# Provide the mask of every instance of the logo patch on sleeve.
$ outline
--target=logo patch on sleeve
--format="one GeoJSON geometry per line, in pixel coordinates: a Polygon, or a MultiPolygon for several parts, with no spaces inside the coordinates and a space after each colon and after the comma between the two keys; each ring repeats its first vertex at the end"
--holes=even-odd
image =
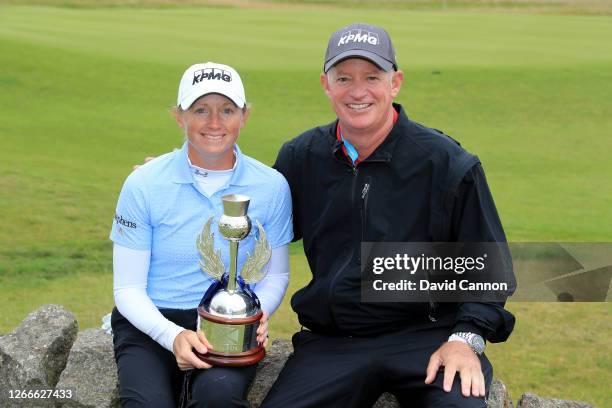
{"type": "Polygon", "coordinates": [[[115,217],[115,220],[118,225],[122,225],[129,228],[133,228],[133,229],[137,228],[137,224],[135,222],[124,219],[121,215],[115,214],[114,219],[115,217]]]}

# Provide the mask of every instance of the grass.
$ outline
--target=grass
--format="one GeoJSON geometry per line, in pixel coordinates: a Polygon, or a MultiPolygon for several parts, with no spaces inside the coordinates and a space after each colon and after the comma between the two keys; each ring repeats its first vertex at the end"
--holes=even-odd
{"type": "MultiPolygon", "coordinates": [[[[510,241],[612,241],[612,188],[610,183],[612,140],[612,54],[610,17],[482,13],[461,11],[435,13],[406,10],[287,8],[172,7],[160,8],[23,7],[0,5],[0,216],[0,310],[0,333],[12,330],[26,314],[45,302],[59,303],[75,313],[82,328],[93,327],[112,306],[111,243],[107,240],[119,188],[132,166],[146,156],[166,152],[181,143],[181,135],[167,110],[175,101],[177,83],[187,64],[207,59],[231,64],[241,72],[254,110],[239,142],[244,151],[271,165],[282,142],[316,124],[334,119],[317,81],[327,37],[336,27],[356,20],[384,25],[394,38],[400,65],[407,78],[398,100],[407,107],[410,117],[453,135],[482,160],[510,241]]],[[[509,303],[509,307],[517,316],[516,331],[507,343],[489,347],[497,375],[507,383],[515,399],[523,392],[585,400],[605,407],[610,395],[600,384],[610,383],[610,304],[509,303]]],[[[272,336],[288,338],[298,327],[287,298],[272,322],[272,336]]],[[[298,243],[292,247],[290,294],[307,283],[309,273],[298,243]]]]}
{"type": "Polygon", "coordinates": [[[95,8],[116,7],[123,8],[127,7],[172,8],[191,6],[204,6],[230,8],[280,8],[303,9],[345,7],[367,9],[414,10],[452,12],[457,11],[526,13],[584,15],[612,15],[612,3],[608,0],[26,0],[0,0],[0,4],[23,4],[78,8],[95,8]]]}

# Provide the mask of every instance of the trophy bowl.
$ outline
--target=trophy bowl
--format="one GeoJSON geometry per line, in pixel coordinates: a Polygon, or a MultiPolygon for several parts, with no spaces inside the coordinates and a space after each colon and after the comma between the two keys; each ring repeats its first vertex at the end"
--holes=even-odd
{"type": "Polygon", "coordinates": [[[251,229],[251,221],[247,215],[248,206],[250,201],[249,197],[234,194],[222,197],[224,212],[219,221],[219,231],[230,243],[230,259],[229,272],[226,272],[219,251],[214,250],[214,236],[210,231],[212,216],[206,223],[196,243],[202,258],[200,265],[203,271],[216,280],[205,293],[197,309],[198,314],[197,329],[202,331],[214,348],[205,354],[194,352],[202,360],[214,366],[241,366],[255,364],[265,357],[265,348],[257,342],[257,331],[263,314],[259,300],[248,284],[262,280],[266,273],[262,271],[270,259],[271,251],[262,226],[257,222],[260,238],[256,242],[254,252],[245,262],[238,277],[237,272],[237,259],[239,242],[247,236],[251,229]]]}

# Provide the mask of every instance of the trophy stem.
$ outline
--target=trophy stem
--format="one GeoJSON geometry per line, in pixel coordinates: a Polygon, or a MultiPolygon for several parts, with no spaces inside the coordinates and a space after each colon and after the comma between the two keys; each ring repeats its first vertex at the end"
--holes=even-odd
{"type": "Polygon", "coordinates": [[[230,240],[230,268],[229,275],[228,284],[227,288],[230,293],[234,292],[236,288],[237,266],[237,261],[238,261],[237,257],[238,251],[238,241],[230,240]]]}

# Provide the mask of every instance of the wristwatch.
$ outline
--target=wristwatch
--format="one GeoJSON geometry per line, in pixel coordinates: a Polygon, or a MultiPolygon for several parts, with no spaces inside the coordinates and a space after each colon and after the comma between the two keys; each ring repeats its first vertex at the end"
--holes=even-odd
{"type": "Polygon", "coordinates": [[[485,341],[482,336],[474,333],[468,332],[457,332],[452,334],[465,340],[470,348],[474,351],[474,353],[478,355],[482,355],[486,347],[485,341]]]}

